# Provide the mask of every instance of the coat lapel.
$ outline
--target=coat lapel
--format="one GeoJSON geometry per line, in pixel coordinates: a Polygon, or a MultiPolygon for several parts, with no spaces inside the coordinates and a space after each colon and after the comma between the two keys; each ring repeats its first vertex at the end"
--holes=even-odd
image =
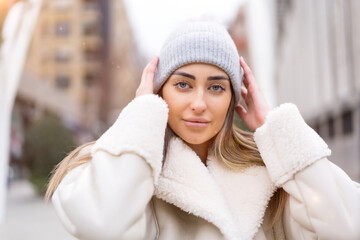
{"type": "Polygon", "coordinates": [[[240,239],[244,240],[253,238],[262,222],[265,211],[268,201],[273,193],[274,189],[266,170],[265,167],[253,167],[241,172],[235,172],[230,170],[219,161],[213,158],[209,157],[207,167],[202,163],[200,159],[181,139],[174,137],[170,141],[165,162],[157,184],[155,188],[155,195],[159,198],[178,207],[183,210],[206,220],[217,226],[227,239],[240,239]]]}
{"type": "Polygon", "coordinates": [[[262,223],[268,203],[275,190],[275,188],[271,181],[266,168],[261,166],[256,166],[248,168],[242,171],[237,172],[230,169],[221,162],[211,157],[208,161],[208,168],[210,173],[220,188],[232,213],[234,219],[242,237],[242,239],[253,239],[262,223]]]}

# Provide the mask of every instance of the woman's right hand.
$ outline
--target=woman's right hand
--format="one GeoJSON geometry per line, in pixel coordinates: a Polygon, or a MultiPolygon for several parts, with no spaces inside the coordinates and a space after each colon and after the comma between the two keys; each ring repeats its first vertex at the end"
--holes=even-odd
{"type": "Polygon", "coordinates": [[[141,96],[147,94],[153,94],[154,79],[156,67],[157,67],[159,59],[158,56],[155,56],[147,65],[144,69],[142,75],[140,84],[137,90],[136,91],[136,97],[141,96]]]}

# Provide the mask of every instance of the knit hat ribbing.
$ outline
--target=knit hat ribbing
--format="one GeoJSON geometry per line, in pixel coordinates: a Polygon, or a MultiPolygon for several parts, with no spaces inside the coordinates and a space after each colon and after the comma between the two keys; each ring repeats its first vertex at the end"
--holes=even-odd
{"type": "Polygon", "coordinates": [[[243,70],[240,65],[239,60],[239,56],[235,45],[233,41],[225,27],[217,23],[211,22],[197,21],[195,22],[188,22],[183,24],[169,35],[162,48],[159,55],[159,62],[155,74],[154,87],[154,91],[158,92],[161,87],[173,72],[180,67],[192,63],[207,63],[217,66],[226,72],[230,78],[232,86],[234,91],[236,104],[240,99],[240,95],[241,83],[243,75],[243,70]]]}

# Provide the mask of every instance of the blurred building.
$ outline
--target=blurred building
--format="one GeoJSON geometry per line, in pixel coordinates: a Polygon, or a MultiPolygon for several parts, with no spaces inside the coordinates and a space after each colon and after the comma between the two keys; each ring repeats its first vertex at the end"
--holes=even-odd
{"type": "Polygon", "coordinates": [[[115,121],[119,114],[122,108],[126,106],[129,101],[135,97],[135,92],[140,82],[142,69],[145,64],[139,52],[134,40],[128,19],[126,9],[123,1],[116,0],[104,1],[109,3],[108,9],[108,32],[109,30],[107,45],[106,70],[106,75],[108,80],[106,89],[107,95],[112,97],[106,99],[107,101],[103,103],[101,108],[105,110],[103,114],[107,127],[115,121]]]}
{"type": "Polygon", "coordinates": [[[101,13],[100,8],[96,6],[96,2],[65,0],[46,0],[43,4],[29,50],[27,60],[19,87],[18,97],[34,105],[35,115],[41,115],[44,110],[54,113],[64,118],[73,128],[84,129],[97,124],[99,91],[97,79],[101,72],[101,61],[99,53],[102,45],[102,39],[99,31],[100,27],[101,13]]]}
{"type": "Polygon", "coordinates": [[[262,91],[269,103],[273,107],[277,106],[276,91],[274,88],[274,70],[275,66],[274,59],[274,30],[273,14],[271,10],[272,2],[267,0],[250,0],[252,1],[247,1],[239,7],[235,18],[230,25],[229,31],[237,47],[240,56],[243,56],[246,62],[251,68],[262,91]]]}
{"type": "Polygon", "coordinates": [[[251,63],[250,54],[249,56],[248,34],[246,22],[246,13],[244,5],[240,6],[238,10],[235,18],[231,23],[228,30],[237,48],[239,55],[239,56],[243,56],[243,57],[247,62],[251,63]]]}
{"type": "MultiPolygon", "coordinates": [[[[228,31],[235,44],[236,47],[240,57],[241,56],[242,56],[252,69],[251,59],[249,53],[248,35],[246,23],[246,17],[245,8],[244,6],[240,6],[238,10],[234,20],[230,22],[228,29],[228,31]]],[[[235,114],[234,119],[235,124],[242,129],[250,131],[237,114],[235,114]]],[[[240,104],[245,105],[246,105],[245,102],[242,97],[240,100],[240,104]]]]}
{"type": "Polygon", "coordinates": [[[355,180],[360,180],[360,63],[360,0],[321,0],[315,1],[305,0],[273,0],[277,24],[277,36],[276,43],[277,63],[275,80],[278,102],[293,102],[298,106],[305,119],[324,139],[332,150],[331,160],[341,167],[355,180]]]}
{"type": "Polygon", "coordinates": [[[136,85],[139,81],[139,70],[136,63],[139,59],[133,43],[131,32],[122,1],[80,0],[44,0],[41,11],[30,47],[22,78],[19,87],[15,108],[22,108],[21,112],[25,121],[29,122],[46,112],[54,113],[62,118],[68,127],[77,134],[79,143],[95,139],[107,129],[121,110],[134,96],[136,85]]]}

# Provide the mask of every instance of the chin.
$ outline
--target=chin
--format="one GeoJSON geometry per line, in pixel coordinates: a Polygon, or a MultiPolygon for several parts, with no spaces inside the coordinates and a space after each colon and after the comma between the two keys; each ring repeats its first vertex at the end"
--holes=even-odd
{"type": "Polygon", "coordinates": [[[189,136],[179,135],[186,143],[194,145],[199,145],[207,142],[211,139],[210,137],[200,136],[189,136]]]}

